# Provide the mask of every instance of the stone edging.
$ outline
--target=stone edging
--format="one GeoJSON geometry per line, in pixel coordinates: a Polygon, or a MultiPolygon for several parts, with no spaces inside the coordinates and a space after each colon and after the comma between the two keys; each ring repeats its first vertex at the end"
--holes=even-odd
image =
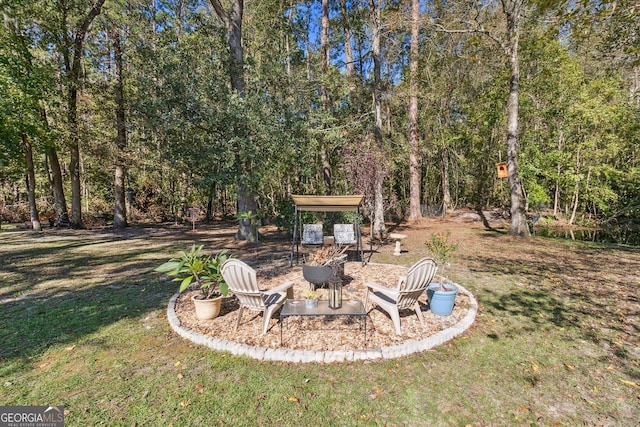
{"type": "Polygon", "coordinates": [[[397,358],[425,351],[442,344],[461,334],[473,324],[478,310],[477,300],[467,289],[456,283],[460,291],[470,298],[470,306],[466,315],[453,326],[421,340],[408,341],[388,347],[366,350],[344,350],[322,351],[279,349],[257,347],[226,340],[216,338],[193,331],[182,326],[175,311],[176,301],[180,293],[176,294],[170,299],[167,310],[167,317],[170,325],[177,334],[197,344],[206,346],[215,350],[226,351],[238,356],[245,356],[262,361],[262,360],[301,363],[317,362],[322,363],[345,362],[364,360],[389,359],[397,358]]]}

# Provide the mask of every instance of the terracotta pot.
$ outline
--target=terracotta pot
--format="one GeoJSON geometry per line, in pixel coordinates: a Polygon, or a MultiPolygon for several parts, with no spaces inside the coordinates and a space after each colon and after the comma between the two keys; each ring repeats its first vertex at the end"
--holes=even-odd
{"type": "Polygon", "coordinates": [[[192,299],[194,303],[195,307],[196,317],[201,320],[211,320],[218,316],[221,308],[222,296],[210,299],[197,299],[195,295],[192,299]]]}

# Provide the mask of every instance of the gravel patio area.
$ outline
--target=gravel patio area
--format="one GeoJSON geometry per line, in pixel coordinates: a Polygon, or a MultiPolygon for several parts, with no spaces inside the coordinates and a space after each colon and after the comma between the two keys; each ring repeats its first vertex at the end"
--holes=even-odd
{"type": "MultiPolygon", "coordinates": [[[[285,324],[283,347],[280,342],[280,329],[278,313],[272,317],[267,334],[261,336],[262,314],[245,310],[239,328],[235,330],[238,305],[237,300],[231,296],[224,299],[220,315],[211,321],[201,321],[196,319],[191,298],[193,292],[186,291],[177,298],[175,311],[182,327],[201,334],[246,345],[274,349],[322,351],[379,349],[411,341],[422,340],[453,326],[466,316],[470,308],[470,297],[463,293],[458,293],[452,315],[445,317],[435,315],[429,312],[426,293],[419,299],[426,325],[422,326],[412,309],[401,313],[402,336],[397,335],[392,321],[387,314],[369,301],[367,308],[367,340],[359,327],[357,320],[340,316],[307,318],[295,317],[289,318],[285,324]]],[[[371,263],[363,266],[358,262],[347,262],[345,268],[345,282],[343,293],[343,300],[355,298],[365,301],[366,283],[372,281],[391,287],[396,286],[398,278],[406,273],[407,268],[395,265],[371,263]]],[[[310,285],[303,279],[301,266],[290,267],[281,263],[256,267],[259,283],[262,289],[269,289],[287,281],[294,282],[294,299],[303,299],[302,292],[310,285]]]]}

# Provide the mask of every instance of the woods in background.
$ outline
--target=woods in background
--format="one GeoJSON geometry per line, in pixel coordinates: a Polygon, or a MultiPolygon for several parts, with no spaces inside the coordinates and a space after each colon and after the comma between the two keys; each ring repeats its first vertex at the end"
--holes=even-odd
{"type": "MultiPolygon", "coordinates": [[[[55,2],[12,0],[0,2],[3,18],[0,36],[0,199],[4,215],[33,222],[53,218],[61,225],[84,226],[84,218],[110,213],[117,227],[126,227],[128,220],[172,221],[193,206],[201,207],[209,218],[259,212],[272,217],[289,210],[291,194],[365,194],[365,214],[374,224],[374,233],[385,235],[384,220],[415,219],[426,212],[442,213],[458,207],[499,208],[512,214],[512,234],[522,235],[526,212],[545,210],[570,222],[640,215],[640,61],[638,57],[640,11],[634,1],[572,3],[513,0],[486,3],[358,0],[255,1],[181,0],[62,0],[55,2]],[[509,162],[509,179],[497,179],[495,164],[509,162]]],[[[237,237],[253,240],[248,219],[237,237]]]]}

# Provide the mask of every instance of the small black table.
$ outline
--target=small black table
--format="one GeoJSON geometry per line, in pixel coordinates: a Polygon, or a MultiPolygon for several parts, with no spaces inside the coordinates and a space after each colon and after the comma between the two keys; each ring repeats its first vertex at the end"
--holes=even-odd
{"type": "Polygon", "coordinates": [[[364,341],[366,345],[366,310],[362,301],[357,299],[343,301],[342,307],[337,309],[329,308],[328,300],[318,300],[318,307],[306,307],[306,300],[293,300],[291,299],[286,301],[280,311],[280,323],[281,347],[283,344],[283,337],[282,332],[284,319],[293,316],[345,316],[360,317],[360,328],[364,330],[364,341]],[[364,328],[361,326],[364,322],[364,328]]]}

